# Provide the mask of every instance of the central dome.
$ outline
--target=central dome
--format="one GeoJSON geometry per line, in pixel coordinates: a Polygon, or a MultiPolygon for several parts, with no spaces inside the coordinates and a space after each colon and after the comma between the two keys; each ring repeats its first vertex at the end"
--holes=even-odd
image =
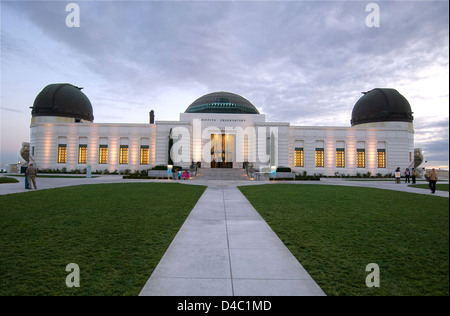
{"type": "Polygon", "coordinates": [[[221,91],[223,92],[215,92],[207,94],[201,97],[196,100],[186,109],[185,113],[197,113],[240,114],[260,114],[259,112],[253,104],[242,96],[233,93],[221,91]]]}

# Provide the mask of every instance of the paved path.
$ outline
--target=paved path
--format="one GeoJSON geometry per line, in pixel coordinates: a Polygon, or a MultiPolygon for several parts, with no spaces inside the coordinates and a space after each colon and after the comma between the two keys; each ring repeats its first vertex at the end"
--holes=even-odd
{"type": "MultiPolygon", "coordinates": [[[[277,182],[261,181],[244,181],[206,180],[188,180],[184,181],[162,180],[124,180],[121,175],[102,175],[95,178],[69,178],[63,177],[41,178],[37,178],[37,183],[38,189],[48,189],[68,186],[89,184],[108,183],[145,182],[157,182],[161,183],[168,182],[173,182],[187,184],[211,186],[219,186],[223,184],[239,186],[248,185],[257,185],[281,183],[282,184],[308,184],[352,186],[376,188],[428,195],[432,195],[428,189],[412,188],[403,183],[397,185],[393,179],[382,181],[384,180],[373,181],[369,180],[355,181],[332,178],[323,178],[319,181],[281,181],[277,182]]],[[[19,183],[0,184],[0,195],[25,192],[31,192],[24,189],[24,177],[16,177],[19,181],[19,183]]],[[[434,195],[449,198],[449,191],[436,191],[434,195]]],[[[449,183],[448,179],[441,180],[437,183],[449,183]]],[[[422,185],[427,183],[421,180],[422,185]]]]}
{"type": "Polygon", "coordinates": [[[325,294],[242,194],[236,186],[209,186],[194,208],[139,295],[212,296],[228,296],[321,295],[325,294]]]}
{"type": "MultiPolygon", "coordinates": [[[[322,178],[319,182],[323,185],[339,185],[343,186],[364,187],[381,189],[398,191],[418,194],[431,195],[449,198],[449,191],[435,191],[435,194],[431,194],[430,190],[428,189],[417,188],[408,186],[412,183],[406,184],[402,181],[402,182],[398,184],[393,180],[345,180],[334,178],[322,178]]],[[[445,183],[449,184],[448,180],[441,180],[437,183],[441,184],[445,183]]],[[[415,184],[428,184],[428,182],[424,181],[420,181],[415,184]]]]}
{"type": "MultiPolygon", "coordinates": [[[[55,175],[49,178],[41,177],[36,178],[36,184],[39,190],[46,189],[50,189],[69,186],[92,184],[105,183],[113,183],[124,182],[122,176],[116,175],[101,176],[93,178],[60,176],[55,175]]],[[[36,191],[34,190],[25,190],[25,177],[18,177],[10,176],[19,180],[19,183],[14,183],[0,184],[0,195],[18,193],[36,191]]]]}

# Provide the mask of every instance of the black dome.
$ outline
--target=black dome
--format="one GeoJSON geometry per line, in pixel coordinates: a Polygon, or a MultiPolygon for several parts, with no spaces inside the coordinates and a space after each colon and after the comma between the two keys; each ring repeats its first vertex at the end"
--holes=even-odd
{"type": "Polygon", "coordinates": [[[48,85],[37,95],[32,108],[32,117],[43,116],[53,116],[66,117],[78,119],[83,119],[92,122],[94,118],[92,106],[86,95],[79,90],[83,89],[70,84],[65,83],[61,84],[52,84],[48,85]]]}
{"type": "Polygon", "coordinates": [[[377,88],[370,91],[362,93],[364,94],[356,103],[353,109],[351,122],[351,126],[367,123],[393,121],[408,122],[413,123],[413,118],[412,111],[409,103],[405,97],[400,94],[397,90],[386,88],[377,88]]]}
{"type": "Polygon", "coordinates": [[[214,92],[205,95],[201,97],[196,100],[186,109],[185,113],[213,113],[240,114],[259,114],[259,112],[256,108],[251,102],[239,95],[228,92],[214,92]]]}

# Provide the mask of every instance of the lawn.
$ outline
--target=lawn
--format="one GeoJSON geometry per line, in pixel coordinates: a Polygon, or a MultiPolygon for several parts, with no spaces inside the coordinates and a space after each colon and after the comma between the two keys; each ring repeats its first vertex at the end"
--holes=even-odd
{"type": "Polygon", "coordinates": [[[0,295],[137,295],[140,291],[163,255],[186,218],[204,191],[206,187],[178,184],[128,183],[126,184],[105,184],[78,186],[0,196],[0,229],[2,236],[0,247],[0,295]],[[65,269],[69,263],[76,263],[80,270],[80,287],[67,288],[65,281],[69,273],[65,269]]]}
{"type": "Polygon", "coordinates": [[[299,261],[328,295],[449,295],[449,202],[447,198],[376,189],[306,184],[274,184],[270,185],[240,187],[240,189],[299,261]],[[366,277],[371,273],[364,270],[369,263],[377,263],[380,269],[380,287],[366,287],[366,277]]]}
{"type": "Polygon", "coordinates": [[[7,183],[18,183],[19,181],[17,179],[9,177],[0,176],[0,184],[7,183]]]}
{"type": "MultiPolygon", "coordinates": [[[[449,191],[449,184],[445,184],[437,183],[436,186],[436,191],[449,191]]],[[[413,187],[425,189],[430,190],[429,185],[428,183],[424,184],[419,184],[409,185],[407,186],[413,187]]]]}

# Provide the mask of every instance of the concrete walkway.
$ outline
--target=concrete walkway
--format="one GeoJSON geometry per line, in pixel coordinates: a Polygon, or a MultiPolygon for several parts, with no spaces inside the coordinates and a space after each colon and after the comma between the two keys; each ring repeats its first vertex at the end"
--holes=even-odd
{"type": "Polygon", "coordinates": [[[235,185],[209,186],[194,208],[139,295],[192,296],[243,296],[326,295],[320,288],[243,195],[235,185]]]}
{"type": "MultiPolygon", "coordinates": [[[[107,183],[115,183],[124,182],[127,180],[123,180],[122,176],[118,175],[113,175],[101,176],[89,178],[79,176],[55,175],[51,175],[53,176],[48,178],[44,177],[36,177],[36,183],[38,190],[49,189],[71,186],[92,184],[107,183]]],[[[25,189],[25,179],[23,176],[19,177],[9,176],[7,177],[11,177],[16,179],[20,182],[16,183],[10,183],[0,184],[0,195],[9,194],[28,192],[34,191],[36,190],[29,190],[25,189]]]]}
{"type": "MultiPolygon", "coordinates": [[[[224,184],[238,186],[250,185],[279,184],[307,184],[352,186],[365,187],[392,190],[418,194],[431,195],[449,198],[449,191],[436,191],[435,194],[431,194],[429,189],[423,189],[410,187],[402,181],[400,184],[396,184],[394,179],[372,181],[374,180],[362,180],[356,181],[347,179],[327,178],[323,178],[319,181],[280,181],[276,182],[270,181],[246,181],[231,180],[233,181],[211,179],[203,180],[197,179],[184,181],[162,180],[136,180],[132,179],[124,180],[121,175],[101,175],[94,178],[76,177],[68,178],[66,174],[60,177],[56,176],[49,178],[37,177],[37,185],[39,190],[44,189],[48,189],[78,185],[106,183],[156,182],[163,183],[171,182],[194,185],[219,186],[224,184]]],[[[24,189],[24,177],[15,177],[20,183],[10,183],[0,184],[0,195],[27,192],[32,191],[24,189]]],[[[438,180],[438,184],[449,183],[448,179],[438,180]]],[[[419,184],[428,184],[424,181],[420,181],[419,184]]]]}
{"type": "MultiPolygon", "coordinates": [[[[408,186],[412,184],[412,183],[405,184],[402,180],[402,182],[398,184],[393,179],[387,180],[346,180],[334,178],[323,178],[316,184],[327,185],[338,185],[342,186],[363,187],[380,189],[397,191],[410,193],[444,197],[449,198],[449,191],[439,191],[437,189],[433,195],[428,188],[426,189],[412,187],[408,186]]],[[[437,182],[440,184],[447,184],[450,182],[447,180],[441,180],[437,182]]],[[[428,182],[420,180],[415,184],[424,184],[428,185],[428,182]]],[[[295,181],[296,183],[300,183],[300,181],[295,181]]],[[[306,181],[302,182],[305,183],[306,181]]]]}

